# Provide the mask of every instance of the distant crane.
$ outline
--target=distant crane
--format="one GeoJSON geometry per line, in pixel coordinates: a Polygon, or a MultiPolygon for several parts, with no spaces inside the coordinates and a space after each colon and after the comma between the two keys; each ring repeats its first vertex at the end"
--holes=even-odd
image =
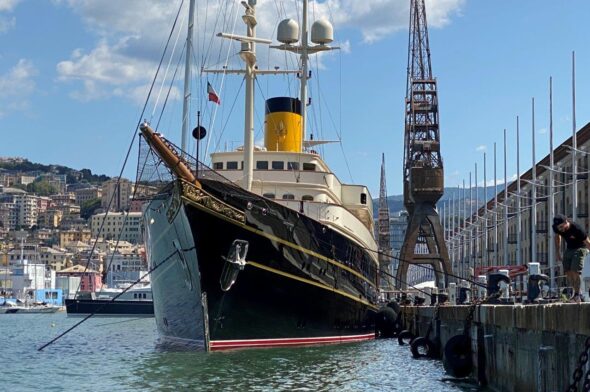
{"type": "Polygon", "coordinates": [[[440,147],[438,103],[436,81],[432,75],[425,5],[424,0],[411,0],[408,57],[407,82],[405,106],[404,175],[404,204],[409,214],[408,227],[400,254],[401,259],[397,271],[397,280],[402,288],[406,287],[408,267],[412,264],[427,264],[434,268],[436,284],[439,288],[446,287],[451,268],[439,216],[436,207],[436,202],[442,197],[444,190],[444,173],[440,147]]]}
{"type": "Polygon", "coordinates": [[[385,153],[382,157],[381,175],[378,214],[378,239],[379,261],[380,269],[381,273],[380,288],[387,290],[393,289],[391,280],[389,277],[391,274],[392,248],[391,244],[390,221],[390,214],[387,199],[387,193],[385,173],[385,153]]]}

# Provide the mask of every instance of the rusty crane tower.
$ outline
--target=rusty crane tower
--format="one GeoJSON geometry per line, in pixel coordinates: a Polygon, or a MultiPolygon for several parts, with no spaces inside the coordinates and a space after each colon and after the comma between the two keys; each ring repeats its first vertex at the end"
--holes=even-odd
{"type": "Polygon", "coordinates": [[[385,156],[383,153],[382,158],[381,175],[378,214],[378,241],[379,259],[380,271],[382,272],[380,275],[380,288],[387,290],[393,289],[390,277],[391,272],[392,250],[391,244],[390,223],[390,214],[387,202],[387,193],[385,173],[385,156]]]}
{"type": "Polygon", "coordinates": [[[407,85],[405,107],[404,176],[404,203],[409,215],[408,227],[400,253],[400,262],[397,271],[397,277],[402,289],[406,285],[408,268],[411,264],[425,264],[433,267],[437,287],[442,288],[448,284],[448,275],[451,271],[448,254],[438,213],[436,209],[436,202],[442,197],[444,190],[444,173],[440,147],[438,103],[436,81],[432,74],[426,17],[424,0],[411,0],[408,57],[407,85]]]}

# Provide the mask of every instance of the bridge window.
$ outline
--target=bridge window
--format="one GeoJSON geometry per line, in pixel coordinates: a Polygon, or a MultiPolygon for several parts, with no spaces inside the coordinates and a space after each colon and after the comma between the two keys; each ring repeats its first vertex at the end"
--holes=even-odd
{"type": "Polygon", "coordinates": [[[238,162],[236,161],[228,161],[226,166],[228,170],[237,170],[238,168],[238,162]]]}
{"type": "Polygon", "coordinates": [[[313,163],[304,162],[303,165],[303,170],[311,171],[315,171],[316,169],[316,165],[313,163]]]}
{"type": "Polygon", "coordinates": [[[287,194],[283,194],[283,199],[288,200],[294,200],[295,198],[296,197],[292,194],[288,193],[287,194]]]}
{"type": "Polygon", "coordinates": [[[268,170],[268,161],[256,161],[256,169],[261,170],[268,170]]]}
{"type": "Polygon", "coordinates": [[[284,162],[282,161],[272,161],[272,169],[275,170],[284,170],[284,162]]]}
{"type": "Polygon", "coordinates": [[[274,199],[275,198],[275,194],[273,193],[264,193],[263,196],[264,197],[271,199],[274,199]]]}
{"type": "Polygon", "coordinates": [[[214,165],[214,169],[217,170],[223,170],[223,162],[215,162],[214,165]]]}
{"type": "Polygon", "coordinates": [[[313,196],[309,195],[303,195],[302,198],[303,201],[312,201],[314,200],[313,196]]]}
{"type": "Polygon", "coordinates": [[[360,196],[360,203],[364,205],[365,204],[367,204],[367,194],[365,193],[361,193],[360,196]]]}
{"type": "Polygon", "coordinates": [[[299,170],[299,162],[288,162],[287,167],[288,170],[299,170]]]}

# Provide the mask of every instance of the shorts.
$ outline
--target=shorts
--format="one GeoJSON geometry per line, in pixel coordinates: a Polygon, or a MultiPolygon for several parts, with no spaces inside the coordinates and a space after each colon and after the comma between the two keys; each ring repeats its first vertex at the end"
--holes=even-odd
{"type": "Polygon", "coordinates": [[[584,260],[589,251],[587,248],[581,248],[573,249],[567,248],[565,254],[563,261],[564,271],[572,271],[581,272],[583,267],[584,260]]]}

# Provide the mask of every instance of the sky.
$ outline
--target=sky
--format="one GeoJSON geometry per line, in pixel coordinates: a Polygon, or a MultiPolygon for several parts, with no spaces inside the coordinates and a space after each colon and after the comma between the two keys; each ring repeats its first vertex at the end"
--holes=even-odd
{"type": "MultiPolygon", "coordinates": [[[[66,165],[76,169],[88,168],[97,174],[119,175],[132,139],[134,143],[123,176],[134,179],[137,161],[136,125],[144,118],[179,145],[182,101],[182,67],[176,71],[176,78],[170,82],[181,59],[186,31],[187,0],[183,5],[169,48],[175,47],[174,55],[166,57],[144,113],[142,111],[181,0],[0,0],[0,156],[21,156],[38,163],[66,165]],[[164,100],[167,108],[159,120],[164,100]]],[[[583,0],[556,1],[550,0],[426,0],[433,73],[438,82],[442,150],[445,172],[445,186],[468,184],[478,162],[478,184],[483,185],[483,154],[487,154],[487,180],[493,184],[493,150],[497,142],[497,177],[503,182],[503,129],[508,131],[508,178],[516,176],[516,116],[520,117],[521,173],[531,167],[532,126],[531,101],[535,97],[536,153],[537,161],[549,153],[548,77],[553,76],[554,142],[555,147],[572,134],[572,91],[571,72],[572,50],[576,57],[576,123],[578,129],[590,121],[590,52],[587,45],[589,35],[583,19],[590,11],[590,2],[583,0]]],[[[318,139],[341,141],[321,147],[321,154],[342,182],[367,184],[374,198],[379,195],[381,156],[385,154],[388,195],[402,194],[403,139],[408,35],[409,0],[329,0],[310,3],[310,20],[326,18],[333,23],[336,50],[311,59],[313,69],[309,87],[311,101],[308,132],[318,139]]],[[[199,150],[205,154],[241,146],[243,138],[243,88],[240,76],[199,73],[200,68],[239,67],[238,45],[213,36],[220,31],[244,35],[240,1],[197,1],[191,104],[191,130],[195,124],[198,110],[208,133],[199,150]],[[206,100],[206,82],[210,82],[222,98],[219,106],[206,100]]],[[[298,83],[293,76],[259,76],[256,83],[256,143],[262,143],[263,101],[268,97],[297,94],[298,83]]],[[[257,7],[257,36],[276,40],[276,26],[281,19],[298,16],[296,0],[259,0],[257,7]]],[[[261,45],[257,45],[259,69],[293,69],[296,64],[294,57],[261,45]]],[[[192,140],[189,145],[191,152],[196,148],[192,140]]]]}

